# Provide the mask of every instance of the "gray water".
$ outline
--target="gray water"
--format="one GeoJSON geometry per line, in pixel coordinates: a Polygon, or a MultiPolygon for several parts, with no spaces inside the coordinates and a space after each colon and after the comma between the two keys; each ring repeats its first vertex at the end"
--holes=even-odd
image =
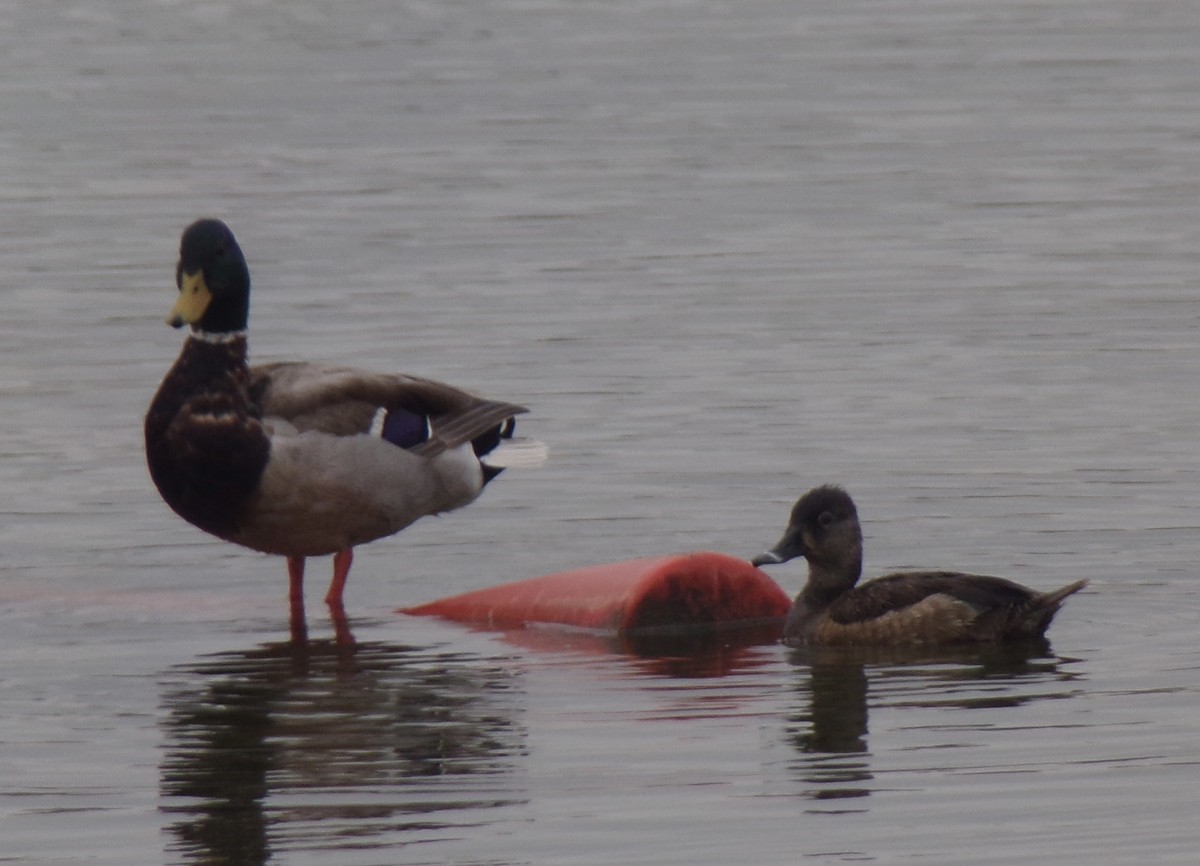
{"type": "MultiPolygon", "coordinates": [[[[6,3],[0,18],[0,234],[4,311],[0,319],[0,861],[27,864],[396,864],[1193,863],[1200,839],[1200,654],[1195,637],[1200,536],[1199,406],[1200,12],[1193,3],[1152,0],[729,2],[715,0],[281,3],[68,1],[6,3]],[[326,564],[310,565],[309,644],[288,641],[283,562],[212,541],[170,514],[149,483],[141,455],[141,414],[181,342],[165,325],[179,231],[198,215],[222,216],[237,232],[255,276],[251,343],[256,361],[298,357],[435,376],[533,408],[521,429],[552,448],[544,468],[506,474],[473,506],[359,550],[346,598],[358,650],[339,647],[319,602],[326,564]],[[652,649],[542,631],[504,636],[394,613],[395,608],[498,582],[629,557],[707,548],[747,556],[776,540],[796,495],[826,481],[852,491],[865,524],[868,575],[914,565],[1000,574],[1043,589],[1089,578],[1058,617],[1045,655],[838,656],[758,646],[652,649]]],[[[773,572],[793,592],[804,574],[796,563],[773,572]]]]}

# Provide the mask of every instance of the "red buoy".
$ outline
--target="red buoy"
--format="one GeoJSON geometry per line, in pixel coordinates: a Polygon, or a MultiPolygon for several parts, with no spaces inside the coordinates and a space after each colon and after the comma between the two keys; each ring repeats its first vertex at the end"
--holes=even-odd
{"type": "Polygon", "coordinates": [[[741,559],[714,552],[699,552],[603,564],[534,578],[454,596],[399,611],[413,615],[430,615],[502,629],[521,627],[532,624],[556,624],[619,634],[659,630],[724,627],[782,620],[790,609],[790,599],[768,575],[741,559]]]}

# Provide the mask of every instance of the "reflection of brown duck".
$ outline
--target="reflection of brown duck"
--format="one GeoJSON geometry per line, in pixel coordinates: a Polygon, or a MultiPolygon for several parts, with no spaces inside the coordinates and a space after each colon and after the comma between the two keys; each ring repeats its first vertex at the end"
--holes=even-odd
{"type": "MultiPolygon", "coordinates": [[[[875,791],[868,738],[869,711],[878,707],[905,712],[927,708],[988,709],[1018,707],[1034,700],[1063,700],[1077,694],[1071,683],[1077,675],[1059,670],[1059,659],[1047,656],[1049,644],[1044,640],[931,645],[798,645],[788,657],[795,669],[796,709],[788,713],[784,736],[800,755],[793,766],[807,796],[815,800],[843,800],[870,796],[875,791]]],[[[923,726],[908,720],[900,726],[910,731],[923,726]]],[[[937,722],[928,731],[938,731],[937,722]]]]}
{"type": "Polygon", "coordinates": [[[789,644],[847,644],[870,645],[939,644],[1041,639],[1065,598],[1087,585],[1083,580],[1044,594],[1001,578],[940,571],[911,572],[888,575],[855,587],[862,570],[862,534],[855,506],[847,492],[835,486],[823,486],[808,492],[795,504],[784,536],[772,550],[753,559],[755,565],[780,563],[802,555],[809,561],[809,577],[787,617],[783,640],[789,644]]]}
{"type": "Polygon", "coordinates": [[[806,684],[810,692],[810,707],[807,716],[807,729],[798,729],[792,736],[799,751],[806,753],[862,753],[867,751],[868,715],[868,679],[862,664],[835,661],[811,664],[806,684]]]}

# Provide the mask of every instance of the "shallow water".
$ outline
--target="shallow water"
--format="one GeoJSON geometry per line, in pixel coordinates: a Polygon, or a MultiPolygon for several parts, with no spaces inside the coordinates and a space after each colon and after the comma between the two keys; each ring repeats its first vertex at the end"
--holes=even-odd
{"type": "MultiPolygon", "coordinates": [[[[0,320],[0,502],[0,861],[34,864],[226,863],[453,864],[908,862],[1192,863],[1195,856],[1200,655],[1195,642],[1200,515],[1196,225],[1200,225],[1200,15],[1188,2],[763,2],[231,3],[13,3],[2,19],[0,240],[6,308],[0,320]],[[252,346],[256,360],[302,357],[432,375],[533,407],[521,429],[552,447],[546,467],[504,475],[476,505],[359,550],[346,597],[358,651],[338,647],[320,607],[322,564],[310,566],[310,644],[288,641],[283,563],[209,541],[162,506],[143,469],[140,418],[181,337],[164,326],[179,230],[202,213],[227,218],[247,251],[255,281],[252,346]],[[702,548],[750,556],[776,539],[794,497],[823,481],[847,485],[865,522],[868,574],[915,565],[997,573],[1043,589],[1090,578],[1057,618],[1046,653],[909,657],[797,653],[775,645],[649,648],[544,632],[498,635],[395,614],[394,608],[493,583],[604,561],[702,548]]],[[[792,564],[773,573],[792,592],[803,574],[792,564]]]]}

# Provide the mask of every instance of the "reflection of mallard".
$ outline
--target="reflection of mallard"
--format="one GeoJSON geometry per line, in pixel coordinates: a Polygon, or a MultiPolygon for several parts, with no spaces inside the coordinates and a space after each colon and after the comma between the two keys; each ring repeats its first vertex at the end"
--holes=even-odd
{"type": "Polygon", "coordinates": [[[339,610],[354,546],[396,533],[422,516],[456,509],[471,502],[501,470],[482,461],[513,429],[513,416],[527,410],[514,404],[483,399],[442,383],[420,378],[295,363],[248,367],[246,334],[250,285],[248,267],[231,231],[218,220],[200,220],[183,232],[177,275],[180,297],[168,321],[177,327],[190,323],[193,331],[151,403],[145,422],[146,451],[152,479],[168,505],[189,522],[223,539],[288,558],[294,614],[302,603],[301,586],[305,557],[334,554],[334,574],[326,600],[339,610]]]}
{"type": "Polygon", "coordinates": [[[362,838],[408,827],[416,841],[458,823],[487,821],[478,813],[514,803],[510,774],[526,746],[512,674],[495,662],[459,653],[433,653],[366,642],[352,652],[329,641],[303,643],[270,644],[249,652],[223,655],[193,667],[171,671],[165,704],[167,749],[162,769],[162,788],[179,848],[195,863],[263,863],[290,838],[334,837],[349,831],[362,838]]]}
{"type": "Polygon", "coordinates": [[[855,588],[862,571],[862,533],[854,503],[844,490],[829,485],[809,491],[795,504],[784,536],[772,550],[753,559],[755,565],[780,563],[802,555],[809,561],[808,581],[796,599],[784,627],[784,642],[792,644],[939,644],[1040,639],[1066,597],[1085,587],[1084,579],[1045,594],[1001,578],[940,571],[898,573],[875,579],[855,588]]]}

